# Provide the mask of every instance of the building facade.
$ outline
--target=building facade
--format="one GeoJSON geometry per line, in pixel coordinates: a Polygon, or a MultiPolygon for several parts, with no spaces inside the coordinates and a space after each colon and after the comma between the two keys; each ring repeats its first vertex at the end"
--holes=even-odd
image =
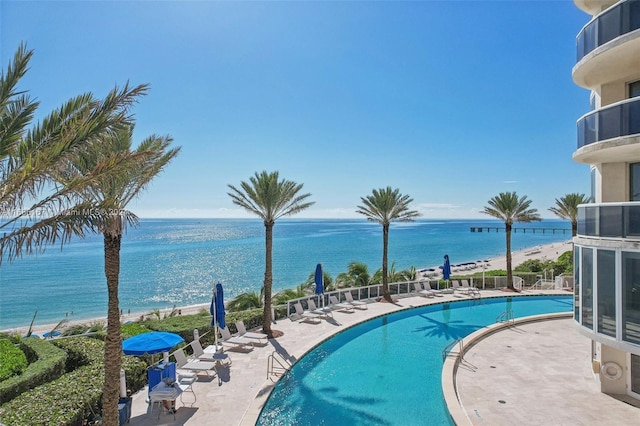
{"type": "Polygon", "coordinates": [[[575,320],[581,332],[592,340],[593,372],[603,392],[640,399],[640,0],[574,0],[575,5],[592,17],[577,36],[577,61],[571,73],[576,84],[590,91],[590,111],[577,120],[577,148],[573,155],[574,161],[590,165],[591,175],[592,204],[580,206],[578,212],[578,235],[574,238],[575,320]]]}

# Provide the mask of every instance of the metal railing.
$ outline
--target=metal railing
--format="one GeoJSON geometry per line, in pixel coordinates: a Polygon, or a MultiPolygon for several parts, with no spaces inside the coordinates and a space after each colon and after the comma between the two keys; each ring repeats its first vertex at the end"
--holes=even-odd
{"type": "Polygon", "coordinates": [[[510,328],[511,327],[515,324],[515,318],[513,310],[509,309],[501,313],[496,319],[496,323],[501,323],[506,322],[510,328]]]}
{"type": "Polygon", "coordinates": [[[588,113],[581,117],[577,122],[577,149],[594,143],[625,136],[635,135],[640,133],[640,99],[636,97],[624,100],[588,113]]]}
{"type": "Polygon", "coordinates": [[[273,376],[280,377],[290,369],[292,365],[283,355],[276,351],[274,351],[268,356],[267,365],[267,379],[273,380],[272,379],[273,376]]]}
{"type": "Polygon", "coordinates": [[[452,350],[457,344],[459,348],[458,354],[461,360],[462,359],[464,358],[464,350],[463,339],[459,338],[451,342],[446,346],[445,347],[442,352],[442,360],[444,361],[452,351],[452,350]]]}

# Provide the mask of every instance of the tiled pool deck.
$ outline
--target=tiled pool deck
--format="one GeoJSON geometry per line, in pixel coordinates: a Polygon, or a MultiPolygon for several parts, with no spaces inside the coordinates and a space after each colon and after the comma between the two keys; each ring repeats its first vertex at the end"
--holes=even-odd
{"type": "MultiPolygon", "coordinates": [[[[464,358],[473,368],[462,364],[457,370],[457,386],[463,408],[462,424],[504,425],[518,423],[524,425],[549,425],[640,424],[640,410],[599,392],[590,370],[590,341],[578,333],[570,318],[525,324],[490,335],[470,348],[464,358]]],[[[411,297],[400,298],[397,303],[370,303],[367,310],[357,310],[353,313],[334,312],[333,317],[316,324],[296,322],[286,319],[278,321],[272,328],[282,331],[284,335],[248,353],[228,351],[233,363],[229,368],[221,371],[221,385],[217,378],[207,379],[205,375],[193,386],[197,399],[191,408],[188,403],[194,399],[188,394],[184,395],[185,407],[178,400],[178,410],[174,418],[170,414],[149,415],[145,389],[133,396],[131,425],[208,425],[213,423],[223,425],[254,425],[261,408],[274,384],[267,376],[267,358],[275,351],[294,361],[323,340],[348,327],[371,318],[403,309],[467,297],[458,295],[435,298],[411,297]]],[[[445,388],[445,397],[449,405],[457,403],[456,393],[445,388]]],[[[505,296],[505,292],[484,290],[481,297],[505,296]]],[[[545,291],[544,294],[566,294],[566,292],[545,291]]],[[[529,291],[525,294],[544,293],[529,291]]]]}

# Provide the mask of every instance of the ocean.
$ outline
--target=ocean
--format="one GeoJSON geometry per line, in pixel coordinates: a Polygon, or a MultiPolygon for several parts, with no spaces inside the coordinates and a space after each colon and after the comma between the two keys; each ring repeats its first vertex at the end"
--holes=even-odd
{"type": "MultiPolygon", "coordinates": [[[[224,284],[226,301],[239,294],[251,291],[259,292],[264,280],[264,263],[265,239],[263,222],[257,219],[142,219],[138,227],[129,229],[122,239],[119,303],[125,313],[146,313],[152,310],[206,303],[210,301],[213,283],[218,282],[224,284]]],[[[36,324],[56,323],[63,319],[80,320],[107,316],[107,297],[102,235],[92,235],[84,239],[75,239],[61,250],[58,246],[49,247],[44,253],[26,257],[0,265],[0,330],[28,326],[37,309],[36,324]]],[[[382,226],[363,219],[279,219],[274,226],[273,255],[273,292],[303,284],[313,272],[317,263],[322,263],[325,271],[334,277],[347,270],[349,263],[355,261],[367,264],[371,274],[381,267],[382,247],[382,226]]],[[[449,254],[452,264],[482,260],[503,255],[505,251],[505,232],[471,232],[470,227],[487,226],[504,227],[503,223],[495,220],[423,220],[391,224],[389,240],[389,267],[394,261],[396,271],[414,266],[419,269],[441,265],[444,254],[449,254]]],[[[514,251],[545,244],[571,240],[570,232],[512,233],[512,247],[514,251]]],[[[529,228],[570,228],[570,223],[560,220],[546,220],[537,223],[516,225],[529,228]]]]}

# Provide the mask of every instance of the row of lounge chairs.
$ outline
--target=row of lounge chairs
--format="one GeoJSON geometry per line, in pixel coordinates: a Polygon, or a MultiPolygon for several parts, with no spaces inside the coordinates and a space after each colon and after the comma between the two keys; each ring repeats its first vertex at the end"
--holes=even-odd
{"type": "Polygon", "coordinates": [[[305,311],[299,301],[294,304],[295,314],[292,315],[292,319],[300,319],[305,322],[318,322],[323,318],[329,317],[335,311],[353,313],[357,309],[363,310],[368,309],[367,302],[359,301],[354,300],[350,292],[345,292],[345,301],[341,302],[335,295],[329,295],[329,305],[324,307],[317,307],[312,297],[307,300],[308,309],[305,311]]]}
{"type": "Polygon", "coordinates": [[[472,286],[465,280],[460,281],[458,280],[451,280],[452,286],[453,287],[444,289],[435,289],[431,288],[429,282],[414,282],[414,289],[416,293],[424,297],[440,297],[446,294],[462,293],[471,296],[479,296],[480,292],[478,288],[472,286]],[[422,287],[424,283],[424,288],[422,287]]]}

